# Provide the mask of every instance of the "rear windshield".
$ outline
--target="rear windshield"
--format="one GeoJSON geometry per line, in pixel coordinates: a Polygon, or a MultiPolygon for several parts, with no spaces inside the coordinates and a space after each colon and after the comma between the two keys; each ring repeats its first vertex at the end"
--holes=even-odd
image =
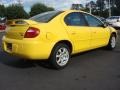
{"type": "Polygon", "coordinates": [[[30,20],[33,20],[38,22],[47,23],[48,22],[58,15],[64,11],[50,11],[48,12],[42,13],[37,15],[30,18],[30,20]]]}

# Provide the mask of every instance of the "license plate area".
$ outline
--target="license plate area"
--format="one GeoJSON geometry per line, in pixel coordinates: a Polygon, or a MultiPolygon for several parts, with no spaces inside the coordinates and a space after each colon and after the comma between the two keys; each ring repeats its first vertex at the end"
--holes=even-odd
{"type": "Polygon", "coordinates": [[[12,51],[12,44],[11,43],[7,43],[7,50],[12,51]]]}

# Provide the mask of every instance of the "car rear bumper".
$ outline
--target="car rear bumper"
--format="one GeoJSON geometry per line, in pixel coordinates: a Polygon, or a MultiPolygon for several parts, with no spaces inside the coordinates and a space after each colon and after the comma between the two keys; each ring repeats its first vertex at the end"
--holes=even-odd
{"type": "Polygon", "coordinates": [[[52,49],[52,45],[51,47],[50,44],[45,43],[36,41],[22,40],[8,39],[10,38],[3,37],[3,41],[2,46],[3,44],[3,49],[4,51],[13,55],[15,55],[25,58],[30,59],[34,59],[32,60],[36,59],[40,59],[41,60],[50,58],[49,57],[52,49]]]}

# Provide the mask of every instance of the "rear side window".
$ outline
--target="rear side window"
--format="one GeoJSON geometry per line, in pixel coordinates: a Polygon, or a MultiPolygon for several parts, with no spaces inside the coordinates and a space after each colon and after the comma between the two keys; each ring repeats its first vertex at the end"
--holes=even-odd
{"type": "Polygon", "coordinates": [[[69,14],[65,17],[65,21],[66,25],[71,26],[86,26],[87,25],[85,20],[83,16],[80,12],[74,12],[69,14]]]}
{"type": "Polygon", "coordinates": [[[51,11],[43,13],[42,13],[32,17],[29,19],[37,22],[39,22],[46,23],[53,19],[54,18],[58,15],[62,13],[64,11],[51,11]]]}

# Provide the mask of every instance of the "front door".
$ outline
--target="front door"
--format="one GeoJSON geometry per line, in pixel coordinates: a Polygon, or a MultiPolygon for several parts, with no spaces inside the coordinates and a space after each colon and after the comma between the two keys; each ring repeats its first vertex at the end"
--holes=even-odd
{"type": "Polygon", "coordinates": [[[92,33],[91,38],[91,47],[94,48],[100,47],[106,45],[108,41],[109,34],[109,30],[106,26],[105,28],[104,25],[100,20],[96,18],[91,15],[87,14],[84,14],[85,18],[89,25],[89,27],[92,33]]]}

